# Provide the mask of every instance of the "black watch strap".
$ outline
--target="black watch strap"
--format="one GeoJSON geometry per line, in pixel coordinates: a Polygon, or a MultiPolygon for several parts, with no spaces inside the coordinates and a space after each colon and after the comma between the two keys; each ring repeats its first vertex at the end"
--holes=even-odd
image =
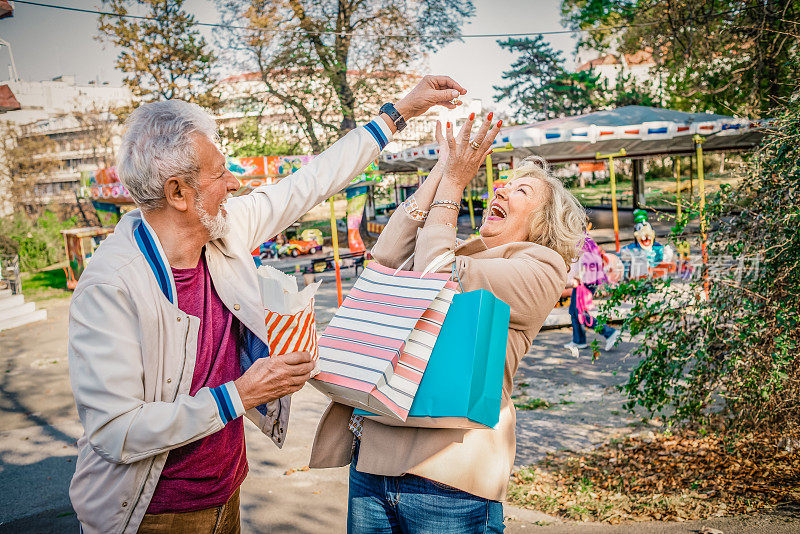
{"type": "Polygon", "coordinates": [[[385,113],[392,121],[395,125],[398,133],[406,127],[406,123],[403,117],[396,109],[392,103],[385,103],[380,107],[379,113],[385,113]]]}

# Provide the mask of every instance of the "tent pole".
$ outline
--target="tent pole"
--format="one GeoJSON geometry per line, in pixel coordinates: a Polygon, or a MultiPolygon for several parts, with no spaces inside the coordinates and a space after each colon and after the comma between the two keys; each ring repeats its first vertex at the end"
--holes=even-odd
{"type": "Polygon", "coordinates": [[[680,156],[675,156],[675,167],[676,189],[676,198],[677,218],[680,219],[681,215],[681,204],[682,196],[681,187],[680,164],[680,156]]]}
{"type": "Polygon", "coordinates": [[[693,139],[696,146],[697,167],[698,177],[698,186],[700,198],[700,206],[701,246],[701,252],[704,269],[703,274],[703,284],[706,299],[708,299],[710,286],[708,268],[707,232],[706,215],[705,209],[706,203],[704,180],[703,155],[702,145],[704,138],[696,134],[693,139]]]}
{"type": "Polygon", "coordinates": [[[614,158],[617,157],[623,157],[627,154],[624,148],[616,153],[603,155],[598,152],[596,155],[596,159],[609,159],[609,166],[611,186],[612,208],[612,214],[616,248],[616,252],[620,253],[619,229],[617,208],[616,187],[615,175],[614,158]]]}
{"type": "Polygon", "coordinates": [[[473,230],[476,228],[475,223],[474,209],[473,202],[473,194],[472,189],[470,184],[468,188],[468,198],[467,200],[469,209],[470,219],[471,226],[473,230]]]}
{"type": "MultiPolygon", "coordinates": [[[[511,151],[515,148],[509,143],[505,147],[492,149],[492,151],[486,157],[485,165],[487,181],[487,208],[494,196],[493,189],[493,171],[491,153],[511,151]]],[[[512,162],[513,164],[513,157],[512,162]]]]}
{"type": "Polygon", "coordinates": [[[336,220],[334,208],[334,197],[330,198],[331,221],[332,241],[334,252],[335,273],[336,279],[337,293],[338,305],[341,306],[343,300],[342,295],[342,284],[340,268],[338,238],[338,230],[336,224],[336,220]]]}
{"type": "Polygon", "coordinates": [[[633,177],[632,186],[633,199],[632,203],[634,209],[644,208],[646,204],[645,190],[644,171],[643,167],[644,159],[633,159],[632,162],[633,177]]]}
{"type": "Polygon", "coordinates": [[[487,208],[492,200],[494,195],[493,192],[493,166],[491,155],[487,155],[485,164],[487,184],[487,208]]]}

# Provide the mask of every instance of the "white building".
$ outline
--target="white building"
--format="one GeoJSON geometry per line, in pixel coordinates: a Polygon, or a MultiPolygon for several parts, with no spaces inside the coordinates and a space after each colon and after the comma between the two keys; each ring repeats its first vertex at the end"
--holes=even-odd
{"type": "MultiPolygon", "coordinates": [[[[0,114],[0,124],[11,125],[19,128],[25,135],[38,136],[44,135],[52,141],[53,152],[49,155],[58,161],[58,170],[39,178],[34,197],[39,205],[74,202],[82,171],[113,165],[116,149],[119,145],[121,128],[111,110],[131,103],[132,95],[126,87],[111,86],[106,82],[90,82],[85,85],[77,84],[74,76],[59,76],[51,80],[34,82],[20,81],[8,81],[0,83],[9,87],[20,104],[21,109],[0,114]]],[[[9,208],[0,206],[0,213],[7,212],[9,208]]]]}

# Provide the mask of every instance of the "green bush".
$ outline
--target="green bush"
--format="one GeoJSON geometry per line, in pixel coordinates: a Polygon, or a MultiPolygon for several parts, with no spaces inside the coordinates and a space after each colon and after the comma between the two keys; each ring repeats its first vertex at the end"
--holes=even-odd
{"type": "Polygon", "coordinates": [[[63,260],[65,254],[63,240],[59,230],[75,227],[77,220],[75,216],[62,222],[52,211],[45,211],[37,220],[33,220],[24,214],[17,213],[10,217],[0,219],[0,253],[7,254],[20,254],[20,270],[25,271],[31,271],[38,270],[63,260]]]}
{"type": "MultiPolygon", "coordinates": [[[[642,340],[633,353],[641,359],[623,388],[629,397],[629,409],[639,405],[654,413],[661,412],[683,422],[709,424],[729,430],[773,431],[778,435],[800,435],[800,93],[770,126],[760,150],[745,168],[745,178],[738,187],[723,186],[708,202],[708,298],[705,294],[702,275],[687,282],[671,279],[629,281],[618,286],[605,306],[612,306],[626,299],[634,307],[622,327],[642,340]]],[[[699,236],[686,233],[688,217],[698,217],[697,206],[674,229],[673,241],[689,240],[696,255],[700,252],[699,236]]]]}

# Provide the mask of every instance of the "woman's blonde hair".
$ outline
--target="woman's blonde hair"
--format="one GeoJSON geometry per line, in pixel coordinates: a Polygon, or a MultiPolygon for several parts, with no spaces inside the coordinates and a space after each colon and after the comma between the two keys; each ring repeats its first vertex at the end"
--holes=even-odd
{"type": "Polygon", "coordinates": [[[526,158],[515,170],[514,178],[528,177],[540,180],[545,186],[547,197],[539,208],[531,214],[529,241],[545,246],[557,252],[564,260],[568,268],[578,258],[585,234],[588,220],[584,209],[577,200],[551,172],[547,161],[537,155],[526,158]]]}

